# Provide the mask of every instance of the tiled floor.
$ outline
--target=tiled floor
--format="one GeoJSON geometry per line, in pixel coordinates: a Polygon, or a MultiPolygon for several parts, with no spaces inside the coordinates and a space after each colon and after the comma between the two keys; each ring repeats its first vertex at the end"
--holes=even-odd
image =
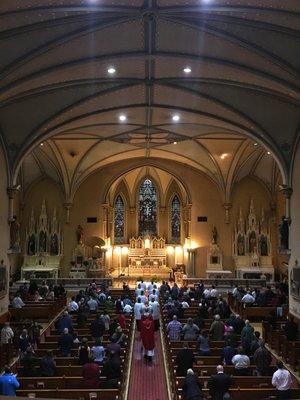
{"type": "Polygon", "coordinates": [[[141,349],[141,342],[138,331],[135,334],[133,354],[130,375],[128,400],[168,400],[167,384],[166,379],[161,340],[159,332],[156,332],[155,343],[155,355],[152,364],[148,364],[144,361],[141,349]]]}

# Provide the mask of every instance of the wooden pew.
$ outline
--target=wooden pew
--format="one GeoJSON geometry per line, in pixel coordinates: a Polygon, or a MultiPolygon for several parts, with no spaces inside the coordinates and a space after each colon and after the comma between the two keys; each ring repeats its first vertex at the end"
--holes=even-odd
{"type": "Polygon", "coordinates": [[[34,393],[37,398],[51,398],[80,400],[84,399],[85,400],[97,399],[102,400],[114,400],[118,399],[119,391],[118,389],[62,389],[58,390],[44,389],[34,389],[32,390],[29,389],[25,390],[17,390],[17,396],[29,397],[27,395],[34,393]]]}

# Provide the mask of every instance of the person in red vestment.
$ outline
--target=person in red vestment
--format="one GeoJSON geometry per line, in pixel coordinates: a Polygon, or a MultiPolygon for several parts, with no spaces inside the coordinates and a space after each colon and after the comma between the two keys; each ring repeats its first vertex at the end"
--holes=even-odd
{"type": "Polygon", "coordinates": [[[152,357],[154,356],[154,349],[155,345],[154,334],[155,332],[154,321],[152,317],[149,313],[145,313],[141,318],[140,324],[141,338],[144,349],[144,356],[147,361],[152,361],[152,357]]]}
{"type": "Polygon", "coordinates": [[[124,331],[126,328],[126,320],[125,316],[123,312],[120,312],[118,316],[118,320],[119,324],[124,331]]]}

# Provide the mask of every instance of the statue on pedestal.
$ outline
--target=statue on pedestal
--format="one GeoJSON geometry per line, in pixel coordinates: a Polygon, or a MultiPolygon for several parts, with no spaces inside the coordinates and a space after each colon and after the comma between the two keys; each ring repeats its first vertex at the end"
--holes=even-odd
{"type": "Polygon", "coordinates": [[[288,221],[285,217],[283,215],[281,221],[279,225],[280,243],[280,248],[284,250],[290,249],[289,248],[289,226],[288,221]]]}
{"type": "Polygon", "coordinates": [[[216,228],[214,225],[212,232],[212,244],[217,244],[218,238],[218,233],[216,228]]]}
{"type": "Polygon", "coordinates": [[[81,225],[78,225],[76,231],[77,244],[81,244],[82,242],[84,229],[83,228],[81,225]]]}
{"type": "Polygon", "coordinates": [[[20,225],[17,219],[17,216],[14,216],[10,223],[10,248],[13,250],[19,251],[20,249],[20,225]]]}

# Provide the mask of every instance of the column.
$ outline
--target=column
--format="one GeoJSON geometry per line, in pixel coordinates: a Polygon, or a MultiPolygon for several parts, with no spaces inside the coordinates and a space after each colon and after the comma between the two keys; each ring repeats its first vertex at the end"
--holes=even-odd
{"type": "Polygon", "coordinates": [[[188,254],[187,267],[187,275],[189,278],[194,277],[195,277],[195,250],[193,249],[187,249],[188,254]]]}
{"type": "Polygon", "coordinates": [[[185,233],[185,237],[188,239],[190,239],[191,235],[191,210],[192,204],[187,204],[184,209],[184,215],[185,233]]]}
{"type": "Polygon", "coordinates": [[[14,200],[19,191],[20,187],[19,186],[17,187],[13,187],[7,188],[7,192],[9,200],[9,208],[8,219],[10,223],[14,218],[14,200]]]}
{"type": "Polygon", "coordinates": [[[290,223],[291,221],[291,196],[293,192],[293,188],[289,186],[284,184],[285,185],[281,185],[279,191],[283,193],[285,197],[286,214],[285,216],[288,222],[290,223]]]}

